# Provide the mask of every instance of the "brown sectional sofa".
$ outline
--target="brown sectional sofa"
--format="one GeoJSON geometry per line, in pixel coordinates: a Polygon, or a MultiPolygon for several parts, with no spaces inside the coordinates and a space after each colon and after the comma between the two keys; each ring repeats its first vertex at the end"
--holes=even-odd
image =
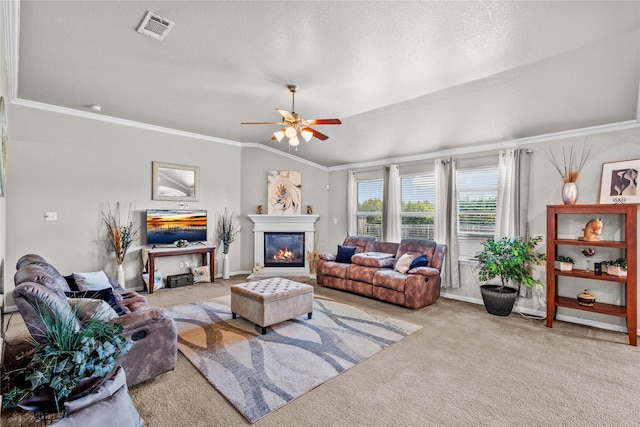
{"type": "Polygon", "coordinates": [[[430,240],[412,239],[403,239],[400,243],[382,242],[371,236],[349,236],[341,246],[355,247],[355,254],[350,258],[350,262],[338,262],[334,254],[320,254],[316,263],[316,276],[318,284],[328,287],[347,291],[414,309],[422,308],[435,302],[440,294],[441,280],[440,275],[446,252],[446,246],[430,240]],[[415,267],[403,274],[395,269],[399,259],[403,254],[409,254],[413,259],[424,254],[428,261],[428,266],[415,267]]]}

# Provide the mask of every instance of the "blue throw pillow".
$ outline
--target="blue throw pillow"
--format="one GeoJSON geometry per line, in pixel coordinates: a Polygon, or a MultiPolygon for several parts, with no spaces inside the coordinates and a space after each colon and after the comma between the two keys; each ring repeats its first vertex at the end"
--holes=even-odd
{"type": "Polygon", "coordinates": [[[119,316],[126,314],[122,307],[118,303],[117,299],[113,293],[112,289],[108,288],[95,291],[91,290],[89,291],[65,292],[65,295],[70,298],[84,298],[99,299],[107,302],[114,310],[119,316]]]}
{"type": "Polygon", "coordinates": [[[411,269],[419,267],[424,267],[428,266],[428,260],[425,254],[420,256],[416,257],[412,262],[409,269],[411,269]]]}
{"type": "Polygon", "coordinates": [[[338,245],[338,249],[336,258],[336,262],[341,263],[351,263],[351,258],[355,253],[357,248],[354,246],[348,246],[338,245]]]}

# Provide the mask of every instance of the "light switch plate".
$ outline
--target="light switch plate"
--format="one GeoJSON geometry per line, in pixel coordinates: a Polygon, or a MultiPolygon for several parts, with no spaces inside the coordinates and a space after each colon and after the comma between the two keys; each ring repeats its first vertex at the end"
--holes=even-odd
{"type": "Polygon", "coordinates": [[[56,221],[57,219],[57,212],[45,212],[45,216],[44,216],[46,221],[56,221]]]}

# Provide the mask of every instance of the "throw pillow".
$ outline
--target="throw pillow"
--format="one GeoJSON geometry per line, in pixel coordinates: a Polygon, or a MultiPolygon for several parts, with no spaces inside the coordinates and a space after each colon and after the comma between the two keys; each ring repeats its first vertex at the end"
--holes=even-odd
{"type": "Polygon", "coordinates": [[[70,274],[66,276],[63,276],[69,286],[70,290],[73,291],[79,291],[79,290],[75,281],[73,274],[70,274]]]}
{"type": "Polygon", "coordinates": [[[353,246],[348,246],[338,245],[337,255],[335,261],[339,263],[351,263],[351,257],[355,254],[357,247],[353,246]]]}
{"type": "Polygon", "coordinates": [[[404,274],[408,271],[413,259],[412,255],[408,254],[403,254],[398,260],[395,266],[395,270],[399,272],[404,274]]]}
{"type": "Polygon", "coordinates": [[[104,271],[96,271],[98,272],[78,273],[73,273],[73,277],[80,291],[98,290],[107,288],[111,288],[109,280],[104,271]]]}
{"type": "MultiPolygon", "coordinates": [[[[163,277],[161,272],[159,270],[155,270],[154,277],[154,290],[157,290],[164,287],[163,277]]],[[[143,276],[143,280],[147,287],[148,290],[149,288],[149,273],[145,273],[141,276],[143,276]]]]}
{"type": "Polygon", "coordinates": [[[192,275],[193,273],[194,283],[206,282],[210,282],[210,271],[209,266],[202,266],[200,267],[191,267],[192,275]]]}
{"type": "Polygon", "coordinates": [[[89,291],[65,292],[65,295],[70,298],[77,299],[83,298],[88,299],[98,299],[104,301],[120,316],[126,314],[122,307],[120,306],[116,296],[111,288],[106,289],[102,289],[97,291],[89,291]]]}
{"type": "Polygon", "coordinates": [[[409,270],[419,267],[427,267],[428,265],[428,260],[426,256],[427,255],[421,255],[417,257],[416,257],[411,263],[409,270]]]}
{"type": "Polygon", "coordinates": [[[82,298],[70,298],[69,302],[75,312],[78,319],[82,321],[92,318],[99,320],[108,321],[118,317],[117,313],[104,301],[96,299],[82,298]]]}

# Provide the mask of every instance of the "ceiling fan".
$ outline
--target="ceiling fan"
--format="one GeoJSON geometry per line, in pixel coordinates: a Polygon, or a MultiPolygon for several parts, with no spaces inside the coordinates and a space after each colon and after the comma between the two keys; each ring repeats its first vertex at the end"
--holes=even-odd
{"type": "Polygon", "coordinates": [[[274,132],[272,138],[279,142],[286,136],[290,145],[296,147],[300,141],[300,136],[308,142],[313,137],[323,140],[329,139],[327,136],[308,126],[313,125],[338,125],[342,122],[338,119],[320,119],[304,120],[300,114],[295,113],[295,94],[298,89],[298,85],[289,85],[287,86],[292,95],[292,112],[283,109],[275,108],[282,117],[284,121],[278,122],[243,122],[240,124],[270,124],[285,125],[280,131],[274,132]]]}

